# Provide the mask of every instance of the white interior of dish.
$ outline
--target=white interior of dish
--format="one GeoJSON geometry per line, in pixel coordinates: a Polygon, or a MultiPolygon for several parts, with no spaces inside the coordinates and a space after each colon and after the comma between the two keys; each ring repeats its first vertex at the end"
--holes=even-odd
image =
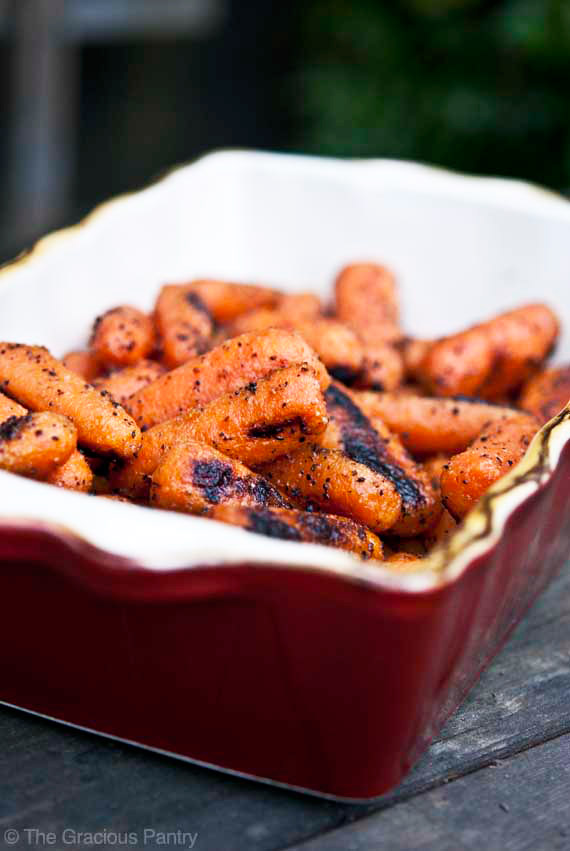
{"type": "MultiPolygon", "coordinates": [[[[570,316],[570,204],[546,192],[515,182],[461,176],[408,163],[388,161],[343,161],[243,152],[215,153],[175,172],[147,190],[106,204],[80,226],[45,238],[28,258],[0,273],[0,339],[46,345],[57,355],[85,344],[94,317],[108,307],[125,302],[150,309],[161,283],[201,276],[266,283],[291,291],[310,289],[327,298],[336,271],[348,261],[372,259],[385,262],[395,270],[401,287],[405,328],[412,334],[431,337],[455,330],[504,309],[532,300],[547,300],[564,318],[570,316]]],[[[155,569],[228,561],[254,561],[322,567],[413,588],[426,587],[434,578],[420,574],[388,578],[388,572],[358,563],[351,555],[320,547],[271,540],[210,521],[93,499],[2,473],[0,477],[0,518],[28,518],[63,526],[105,550],[127,556],[155,569]]],[[[511,492],[504,499],[500,514],[506,516],[525,495],[511,492]]],[[[556,359],[570,359],[570,334],[563,335],[556,359]]],[[[570,435],[566,422],[555,442],[557,454],[570,435]]]]}

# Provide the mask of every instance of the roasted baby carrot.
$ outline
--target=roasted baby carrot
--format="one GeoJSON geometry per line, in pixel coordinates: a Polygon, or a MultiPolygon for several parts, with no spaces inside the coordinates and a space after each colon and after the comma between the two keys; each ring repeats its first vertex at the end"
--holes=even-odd
{"type": "Polygon", "coordinates": [[[344,452],[338,449],[329,449],[310,442],[298,450],[261,467],[260,471],[267,478],[298,507],[313,509],[317,507],[329,513],[349,517],[378,533],[391,529],[400,517],[402,500],[393,482],[387,477],[364,464],[353,460],[344,452]]]}
{"type": "Polygon", "coordinates": [[[261,332],[254,332],[231,339],[202,356],[191,360],[179,368],[168,373],[133,395],[127,403],[127,408],[139,425],[147,428],[173,418],[190,410],[198,405],[205,405],[222,394],[235,390],[261,378],[274,370],[294,364],[307,363],[317,372],[322,388],[326,388],[330,380],[322,364],[302,337],[295,333],[278,329],[271,329],[261,332]]]}
{"type": "Polygon", "coordinates": [[[0,343],[0,389],[4,389],[29,409],[36,411],[48,410],[68,417],[76,424],[79,443],[97,452],[113,454],[122,457],[130,457],[138,450],[141,441],[140,432],[136,424],[124,410],[107,396],[103,395],[78,376],[67,369],[44,348],[12,343],[0,343]]]}
{"type": "Polygon", "coordinates": [[[251,507],[290,507],[287,501],[276,488],[261,476],[253,472],[240,462],[208,446],[190,440],[170,451],[152,475],[149,500],[151,504],[166,509],[198,514],[209,514],[215,506],[230,504],[251,507]]]}
{"type": "Polygon", "coordinates": [[[82,454],[79,450],[75,450],[64,463],[54,469],[45,477],[45,482],[62,488],[83,492],[89,492],[93,484],[93,474],[89,465],[82,454]]]}
{"type": "Polygon", "coordinates": [[[107,376],[95,379],[92,383],[96,389],[105,391],[119,404],[123,406],[131,396],[154,381],[166,372],[165,367],[156,361],[143,359],[136,364],[114,371],[107,376]]]}
{"type": "Polygon", "coordinates": [[[538,421],[530,415],[520,414],[512,414],[489,424],[467,450],[452,457],[444,467],[441,476],[441,492],[444,505],[455,519],[461,519],[476,503],[485,491],[513,467],[523,456],[539,426],[538,421]]]}
{"type": "Polygon", "coordinates": [[[0,423],[0,469],[36,478],[43,478],[50,474],[56,467],[66,462],[76,447],[77,431],[72,422],[64,416],[53,413],[28,413],[21,416],[12,416],[0,423]]]}
{"type": "Polygon", "coordinates": [[[155,344],[154,326],[151,318],[136,308],[126,305],[122,305],[109,310],[95,320],[90,343],[91,349],[98,361],[106,367],[130,366],[145,357],[151,352],[155,344]]]}
{"type": "Polygon", "coordinates": [[[358,555],[363,560],[382,559],[383,555],[382,541],[361,524],[340,516],[276,508],[261,508],[224,504],[215,507],[212,512],[213,519],[243,527],[249,531],[280,539],[322,544],[350,551],[358,555]]]}
{"type": "Polygon", "coordinates": [[[269,288],[250,284],[243,284],[211,279],[197,279],[184,285],[188,291],[192,292],[198,296],[216,322],[227,322],[231,321],[241,314],[262,307],[272,307],[277,305],[282,298],[282,293],[269,288]]]}
{"type": "Polygon", "coordinates": [[[409,537],[422,533],[436,523],[441,512],[441,506],[425,470],[410,457],[396,435],[392,434],[379,418],[368,418],[348,391],[333,382],[325,393],[329,424],[321,439],[322,446],[343,450],[350,459],[363,465],[391,482],[401,498],[401,513],[391,529],[393,534],[409,537]]]}
{"type": "Polygon", "coordinates": [[[401,385],[404,375],[404,369],[402,356],[392,345],[384,343],[366,346],[361,370],[356,382],[356,386],[378,391],[394,391],[401,385]]]}
{"type": "Polygon", "coordinates": [[[370,345],[376,345],[381,342],[393,342],[403,337],[399,325],[399,304],[395,278],[386,267],[372,263],[357,263],[344,267],[338,276],[335,284],[336,314],[340,320],[350,325],[364,342],[370,345]]]}
{"type": "Polygon", "coordinates": [[[6,396],[2,393],[0,393],[0,423],[11,417],[21,417],[27,414],[29,412],[25,408],[6,396]]]}
{"type": "Polygon", "coordinates": [[[101,374],[102,368],[96,356],[92,351],[85,350],[81,351],[79,350],[70,352],[63,357],[62,362],[65,367],[91,383],[97,376],[101,374]]]}
{"type": "Polygon", "coordinates": [[[381,418],[390,430],[398,434],[404,446],[412,452],[420,454],[434,454],[440,452],[454,454],[463,450],[476,438],[486,423],[498,420],[513,413],[513,409],[487,403],[481,400],[465,398],[448,399],[416,396],[404,394],[362,392],[355,395],[358,404],[368,416],[381,418]]]}
{"type": "Polygon", "coordinates": [[[520,407],[534,415],[543,425],[559,413],[568,403],[570,399],[570,365],[556,368],[551,368],[542,371],[528,381],[523,388],[519,401],[520,407]]]}
{"type": "Polygon", "coordinates": [[[148,477],[172,448],[188,439],[209,445],[221,452],[248,465],[260,464],[296,448],[307,440],[320,434],[327,425],[326,409],[318,376],[310,366],[303,364],[273,371],[256,382],[251,382],[240,390],[225,394],[213,400],[202,409],[197,409],[153,427],[144,433],[140,450],[131,462],[116,470],[112,477],[112,487],[134,496],[144,495],[148,485],[148,477]]]}
{"type": "Polygon", "coordinates": [[[426,356],[433,343],[430,341],[409,337],[405,337],[397,344],[402,356],[405,373],[408,380],[415,381],[417,377],[420,366],[423,360],[426,356]]]}
{"type": "Polygon", "coordinates": [[[434,343],[428,350],[417,370],[418,377],[430,391],[442,396],[469,395],[494,400],[518,387],[536,371],[552,348],[559,332],[558,319],[549,307],[542,304],[531,304],[503,314],[469,329],[434,343]]]}
{"type": "Polygon", "coordinates": [[[228,326],[226,326],[229,336],[233,336],[252,331],[259,331],[274,327],[281,327],[290,328],[294,321],[315,319],[320,316],[322,309],[321,303],[317,296],[309,293],[291,294],[282,296],[275,307],[264,307],[241,314],[228,326]]]}
{"type": "Polygon", "coordinates": [[[209,347],[214,325],[210,312],[198,294],[186,286],[166,285],[161,290],[155,306],[155,321],[162,348],[164,362],[170,368],[175,368],[191,359],[195,355],[204,353],[209,347]]]}
{"type": "Polygon", "coordinates": [[[348,326],[334,319],[316,316],[309,318],[288,316],[280,309],[273,310],[260,310],[250,314],[245,314],[237,319],[234,327],[242,332],[260,331],[273,327],[298,332],[316,353],[332,375],[347,383],[352,383],[360,374],[364,358],[364,349],[357,336],[348,326]]]}

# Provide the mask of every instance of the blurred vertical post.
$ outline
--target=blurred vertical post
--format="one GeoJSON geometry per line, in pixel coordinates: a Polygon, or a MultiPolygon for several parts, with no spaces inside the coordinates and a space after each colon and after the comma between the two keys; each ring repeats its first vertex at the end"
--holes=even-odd
{"type": "Polygon", "coordinates": [[[64,20],[66,0],[14,0],[13,7],[11,135],[9,154],[10,170],[8,187],[10,219],[7,223],[8,239],[15,244],[32,240],[47,228],[61,224],[67,210],[74,170],[74,123],[76,108],[76,86],[78,81],[77,52],[75,45],[65,38],[64,20]]]}

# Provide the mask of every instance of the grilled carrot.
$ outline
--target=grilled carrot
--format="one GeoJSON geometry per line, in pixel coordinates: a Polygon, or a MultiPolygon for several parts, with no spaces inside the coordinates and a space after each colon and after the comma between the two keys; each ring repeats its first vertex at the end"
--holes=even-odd
{"type": "Polygon", "coordinates": [[[215,507],[212,512],[213,519],[243,527],[249,531],[280,539],[322,544],[350,551],[360,556],[361,560],[376,559],[383,559],[383,549],[381,540],[361,524],[346,518],[334,515],[312,513],[296,510],[276,508],[261,508],[224,504],[215,507]]]}
{"type": "Polygon", "coordinates": [[[400,387],[404,376],[404,368],[401,354],[390,344],[380,343],[365,347],[361,371],[356,382],[356,386],[378,391],[393,391],[400,387]]]}
{"type": "Polygon", "coordinates": [[[108,367],[126,366],[134,364],[146,356],[152,351],[155,342],[154,327],[151,318],[139,310],[131,306],[123,305],[109,310],[95,320],[91,340],[91,349],[98,361],[108,367]]]}
{"type": "Polygon", "coordinates": [[[352,383],[359,375],[362,369],[364,358],[364,349],[355,333],[346,325],[334,319],[316,316],[310,317],[294,316],[277,309],[264,309],[240,316],[233,325],[236,332],[245,332],[260,331],[269,328],[279,328],[300,333],[309,345],[316,353],[332,375],[345,382],[352,383]]]}
{"type": "Polygon", "coordinates": [[[533,416],[522,414],[512,414],[488,425],[467,450],[452,457],[444,467],[441,476],[441,492],[444,505],[455,519],[461,519],[476,503],[485,491],[513,467],[523,456],[539,426],[538,422],[533,416]]]}
{"type": "Polygon", "coordinates": [[[300,335],[279,329],[270,329],[265,331],[245,334],[228,341],[200,357],[193,359],[177,369],[161,377],[132,396],[127,403],[127,408],[139,425],[148,428],[184,413],[199,405],[205,405],[222,394],[235,390],[261,378],[276,369],[306,362],[318,373],[323,390],[330,380],[323,366],[314,353],[300,335]]]}
{"type": "Polygon", "coordinates": [[[75,450],[64,463],[57,467],[46,476],[45,482],[55,486],[81,492],[89,492],[93,484],[93,474],[91,469],[81,452],[75,450]]]}
{"type": "Polygon", "coordinates": [[[531,304],[503,314],[467,330],[434,343],[428,350],[417,371],[420,379],[427,388],[438,395],[450,396],[461,395],[477,396],[487,399],[498,399],[519,386],[536,371],[550,351],[558,335],[559,325],[557,317],[547,306],[540,304],[531,304]]]}
{"type": "Polygon", "coordinates": [[[161,290],[155,306],[155,320],[162,348],[164,361],[168,368],[175,368],[185,363],[194,356],[201,354],[208,350],[214,326],[210,312],[198,294],[187,286],[166,285],[161,290]]]}
{"type": "Polygon", "coordinates": [[[422,454],[434,454],[440,452],[454,454],[463,450],[476,438],[485,424],[512,415],[513,409],[487,403],[481,400],[465,398],[447,399],[424,397],[402,394],[362,392],[356,395],[358,404],[368,416],[381,418],[390,430],[398,434],[403,444],[412,452],[422,454]]]}
{"type": "Polygon", "coordinates": [[[169,452],[152,475],[149,500],[151,504],[166,509],[198,514],[209,514],[215,506],[230,504],[251,507],[288,507],[288,502],[277,489],[261,476],[253,472],[240,462],[208,446],[189,440],[169,452]]]}
{"type": "Polygon", "coordinates": [[[277,305],[282,298],[282,294],[266,287],[209,279],[198,279],[185,284],[186,288],[197,295],[206,307],[216,322],[227,322],[231,321],[241,314],[262,307],[272,307],[277,305]]]}
{"type": "Polygon", "coordinates": [[[119,404],[124,406],[130,397],[164,374],[166,370],[161,364],[156,361],[143,359],[136,364],[114,371],[110,375],[93,380],[92,384],[96,389],[105,391],[119,404]]]}
{"type": "Polygon", "coordinates": [[[381,342],[393,342],[403,337],[399,325],[399,305],[395,279],[391,272],[386,267],[371,263],[357,263],[344,267],[338,276],[335,284],[336,312],[339,319],[351,326],[365,343],[374,346],[381,342]]]}
{"type": "Polygon", "coordinates": [[[425,470],[411,458],[396,436],[390,432],[380,419],[367,417],[351,395],[337,384],[333,383],[325,393],[329,423],[321,439],[322,446],[343,450],[350,458],[392,482],[401,499],[401,513],[391,529],[391,533],[407,537],[414,536],[433,526],[437,521],[441,512],[441,505],[425,470]]]}
{"type": "Polygon", "coordinates": [[[528,381],[523,388],[519,401],[520,407],[534,415],[543,425],[559,413],[568,403],[570,399],[570,365],[548,369],[542,371],[528,381]]]}
{"type": "Polygon", "coordinates": [[[295,321],[315,319],[319,317],[322,309],[319,298],[309,293],[284,295],[279,301],[275,307],[262,307],[255,310],[240,314],[227,328],[232,336],[254,331],[259,331],[278,327],[291,328],[295,321]]]}
{"type": "Polygon", "coordinates": [[[326,409],[318,377],[312,367],[303,364],[276,370],[257,382],[251,382],[240,390],[222,395],[205,406],[153,427],[143,434],[141,449],[130,463],[115,471],[112,477],[112,487],[133,496],[143,495],[148,487],[148,479],[169,450],[188,439],[209,445],[221,452],[248,465],[260,464],[296,448],[307,440],[320,434],[326,426],[326,409]]]}
{"type": "Polygon", "coordinates": [[[93,352],[87,350],[81,351],[72,351],[65,355],[62,360],[63,365],[70,371],[75,373],[90,383],[101,373],[101,365],[93,352]]]}
{"type": "Polygon", "coordinates": [[[2,393],[0,393],[0,424],[11,417],[20,417],[25,416],[28,412],[25,408],[6,396],[2,393]]]}
{"type": "Polygon", "coordinates": [[[68,417],[76,424],[79,443],[97,452],[114,454],[123,457],[131,457],[139,448],[141,439],[138,427],[128,414],[108,397],[104,396],[78,376],[67,369],[44,348],[11,343],[0,343],[0,389],[5,389],[26,407],[34,411],[48,410],[68,417]]]}
{"type": "Polygon", "coordinates": [[[368,527],[377,534],[393,528],[400,516],[402,501],[395,485],[388,477],[352,459],[343,450],[326,448],[314,443],[308,443],[298,450],[261,467],[260,471],[267,478],[298,507],[308,509],[320,508],[328,513],[348,517],[368,527]]]}
{"type": "Polygon", "coordinates": [[[76,447],[77,432],[72,422],[64,416],[52,413],[27,413],[20,416],[12,416],[0,423],[0,469],[36,478],[43,478],[51,473],[53,469],[66,462],[76,447]]]}

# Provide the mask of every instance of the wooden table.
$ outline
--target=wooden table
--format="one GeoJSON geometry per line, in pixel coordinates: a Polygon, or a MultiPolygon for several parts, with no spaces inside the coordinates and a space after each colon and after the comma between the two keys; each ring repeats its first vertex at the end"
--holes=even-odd
{"type": "MultiPolygon", "coordinates": [[[[18,829],[23,838],[14,848],[32,847],[22,832],[29,827],[61,836],[63,830],[137,832],[137,848],[161,848],[152,838],[144,845],[143,829],[198,834],[194,847],[198,851],[272,851],[280,849],[311,851],[396,851],[406,849],[510,851],[570,848],[570,570],[568,566],[544,594],[414,771],[396,791],[368,807],[348,806],[283,791],[170,760],[9,710],[0,708],[0,848],[6,829],[18,829]]],[[[190,847],[188,838],[183,846],[180,836],[166,847],[190,847]]],[[[70,847],[57,840],[56,849],[70,847]]]]}

